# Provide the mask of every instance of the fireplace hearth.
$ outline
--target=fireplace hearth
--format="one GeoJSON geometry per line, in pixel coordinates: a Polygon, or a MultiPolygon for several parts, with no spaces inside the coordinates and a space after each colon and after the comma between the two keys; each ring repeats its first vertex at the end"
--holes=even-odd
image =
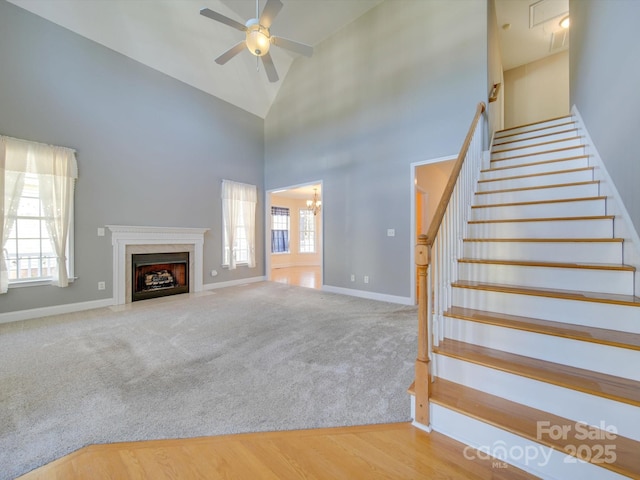
{"type": "Polygon", "coordinates": [[[132,279],[131,283],[132,291],[131,301],[135,301],[189,292],[189,252],[173,252],[169,253],[154,253],[132,254],[132,279]]]}

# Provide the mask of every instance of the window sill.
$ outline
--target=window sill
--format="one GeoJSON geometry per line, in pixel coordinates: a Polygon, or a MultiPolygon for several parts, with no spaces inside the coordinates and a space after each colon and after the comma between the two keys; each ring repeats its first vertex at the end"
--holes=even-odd
{"type": "MultiPolygon", "coordinates": [[[[8,286],[9,289],[18,288],[30,287],[43,286],[49,286],[53,284],[53,279],[39,279],[37,280],[27,280],[10,282],[8,286]]],[[[69,283],[73,283],[77,277],[69,277],[69,283]]]]}

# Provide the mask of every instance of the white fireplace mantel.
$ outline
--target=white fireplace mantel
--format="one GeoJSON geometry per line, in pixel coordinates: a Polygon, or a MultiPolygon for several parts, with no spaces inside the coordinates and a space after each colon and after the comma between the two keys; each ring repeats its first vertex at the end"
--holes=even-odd
{"type": "Polygon", "coordinates": [[[188,245],[193,246],[194,254],[193,263],[193,280],[190,284],[190,292],[201,292],[203,288],[203,255],[204,235],[209,229],[205,228],[136,226],[106,225],[112,233],[113,259],[113,300],[115,305],[121,305],[127,302],[126,288],[127,282],[127,246],[136,245],[188,245]]]}

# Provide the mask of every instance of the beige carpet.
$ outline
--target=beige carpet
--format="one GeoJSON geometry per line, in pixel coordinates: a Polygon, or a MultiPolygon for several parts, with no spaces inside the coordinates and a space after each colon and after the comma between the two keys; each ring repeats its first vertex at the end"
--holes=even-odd
{"type": "Polygon", "coordinates": [[[106,308],[0,326],[0,478],[12,478],[88,444],[149,439],[190,437],[242,432],[408,421],[410,416],[410,401],[405,389],[412,383],[416,344],[417,308],[333,294],[283,284],[266,282],[208,292],[201,295],[184,295],[142,302],[119,308],[106,308]]]}

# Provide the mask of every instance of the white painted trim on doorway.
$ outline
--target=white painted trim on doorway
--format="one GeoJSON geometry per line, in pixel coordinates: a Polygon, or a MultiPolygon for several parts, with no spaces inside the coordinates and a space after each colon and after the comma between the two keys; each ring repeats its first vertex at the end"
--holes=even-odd
{"type": "Polygon", "coordinates": [[[455,160],[458,154],[440,157],[432,159],[415,162],[410,164],[410,193],[411,197],[410,202],[411,207],[410,218],[410,243],[409,247],[410,257],[410,270],[411,274],[410,283],[410,297],[411,304],[416,304],[416,279],[417,271],[415,263],[415,249],[417,236],[415,219],[416,215],[416,204],[415,200],[416,194],[416,186],[415,182],[416,176],[416,169],[421,166],[455,160]]]}
{"type": "MultiPolygon", "coordinates": [[[[270,224],[271,214],[271,195],[288,190],[292,190],[302,187],[320,184],[321,200],[325,194],[323,180],[316,180],[293,185],[279,187],[271,189],[265,191],[265,238],[264,247],[265,269],[265,280],[271,280],[271,253],[270,249],[271,241],[271,228],[270,224]]],[[[322,236],[320,243],[321,245],[320,256],[320,270],[321,285],[323,284],[324,278],[324,215],[325,205],[324,202],[320,211],[321,219],[321,232],[318,233],[322,236]]]]}

